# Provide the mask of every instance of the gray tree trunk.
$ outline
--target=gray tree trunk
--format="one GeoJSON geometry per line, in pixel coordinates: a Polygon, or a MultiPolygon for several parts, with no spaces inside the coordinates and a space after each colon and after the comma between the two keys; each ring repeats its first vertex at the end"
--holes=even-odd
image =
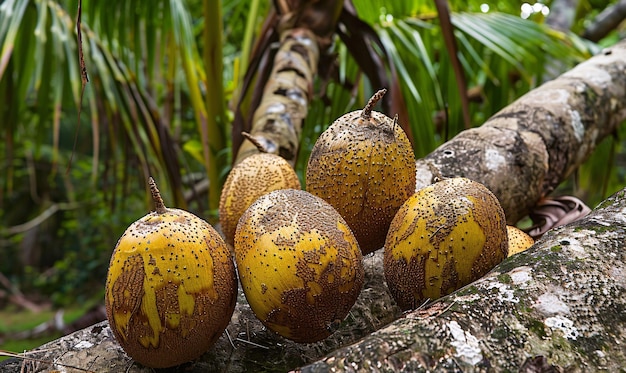
{"type": "MultiPolygon", "coordinates": [[[[603,203],[600,209],[584,219],[546,234],[531,250],[506,260],[484,278],[422,310],[401,316],[384,283],[381,251],[365,258],[366,284],[354,307],[337,332],[322,342],[304,345],[291,342],[266,330],[255,318],[241,293],[230,326],[214,347],[198,360],[168,371],[193,372],[220,371],[238,372],[261,371],[283,371],[303,366],[302,371],[392,371],[396,370],[505,371],[556,371],[560,368],[575,371],[618,370],[626,364],[626,191],[622,191],[603,203]]],[[[480,128],[465,131],[418,163],[418,176],[424,186],[433,178],[428,164],[434,165],[446,176],[466,176],[486,184],[500,199],[511,222],[523,216],[539,197],[547,194],[585,159],[602,138],[612,133],[626,117],[626,46],[624,42],[526,95],[496,115],[480,128]]],[[[102,322],[28,352],[23,357],[0,364],[0,372],[17,372],[24,366],[27,372],[58,370],[70,372],[152,372],[132,362],[115,341],[107,323],[102,322]]]]}
{"type": "Polygon", "coordinates": [[[626,40],[581,64],[557,78],[531,91],[497,113],[480,127],[467,130],[462,132],[427,156],[417,161],[417,189],[430,184],[433,176],[432,165],[445,177],[463,176],[486,185],[498,198],[504,209],[509,223],[513,224],[526,215],[539,199],[551,193],[557,186],[586,160],[600,141],[614,133],[618,125],[626,119],[626,40]]]}

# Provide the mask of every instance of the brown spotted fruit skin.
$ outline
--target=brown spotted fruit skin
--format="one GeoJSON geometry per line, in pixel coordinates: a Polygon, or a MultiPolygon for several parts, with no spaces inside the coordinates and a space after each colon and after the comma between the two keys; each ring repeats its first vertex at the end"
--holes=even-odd
{"type": "Polygon", "coordinates": [[[159,368],[171,367],[195,359],[207,351],[224,331],[233,313],[237,295],[237,281],[232,256],[221,236],[205,221],[186,211],[177,209],[165,209],[165,213],[152,212],[130,225],[119,240],[111,259],[106,284],[105,301],[107,317],[116,339],[131,358],[148,367],[159,368]]]}
{"type": "Polygon", "coordinates": [[[340,117],[325,131],[319,137],[312,150],[306,172],[306,190],[326,200],[341,214],[353,231],[364,255],[382,248],[390,223],[400,207],[415,191],[415,161],[412,147],[405,133],[398,123],[380,112],[372,111],[369,119],[362,118],[360,109],[340,117]]]}
{"type": "Polygon", "coordinates": [[[353,306],[365,280],[362,256],[357,242],[346,222],[329,204],[305,191],[292,189],[271,192],[261,197],[242,215],[236,231],[234,247],[238,273],[247,300],[255,314],[265,326],[284,337],[300,343],[309,343],[319,341],[331,335],[353,306]]]}
{"type": "Polygon", "coordinates": [[[524,251],[531,247],[535,243],[532,237],[520,229],[516,227],[507,225],[507,229],[509,245],[509,250],[508,255],[509,257],[516,254],[524,251]]]}
{"type": "Polygon", "coordinates": [[[466,285],[478,279],[507,257],[508,247],[506,222],[504,212],[497,198],[483,185],[465,178],[453,178],[440,181],[419,190],[404,203],[392,221],[385,243],[384,254],[384,272],[390,292],[400,307],[405,310],[414,309],[429,299],[434,300],[466,285]]]}
{"type": "Polygon", "coordinates": [[[227,243],[232,246],[238,221],[241,216],[248,207],[262,195],[275,190],[284,189],[300,189],[301,185],[297,175],[288,162],[278,155],[267,153],[259,153],[246,158],[235,166],[228,175],[221,193],[219,205],[219,217],[223,232],[227,243]]]}

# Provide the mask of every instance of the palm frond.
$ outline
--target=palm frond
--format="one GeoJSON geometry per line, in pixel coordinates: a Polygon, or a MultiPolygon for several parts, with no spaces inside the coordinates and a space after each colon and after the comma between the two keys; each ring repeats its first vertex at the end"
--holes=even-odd
{"type": "Polygon", "coordinates": [[[24,14],[29,3],[29,0],[6,0],[0,7],[0,40],[2,47],[0,50],[0,78],[3,76],[8,64],[15,45],[15,39],[22,23],[24,14]]]}
{"type": "MultiPolygon", "coordinates": [[[[86,64],[92,83],[87,89],[86,111],[96,108],[102,121],[94,121],[95,115],[91,113],[92,133],[114,125],[116,136],[122,136],[130,146],[122,147],[93,145],[93,149],[130,152],[123,156],[137,159],[144,174],[167,175],[171,185],[161,183],[164,194],[172,193],[177,205],[185,206],[182,194],[182,177],[178,161],[184,148],[180,140],[172,139],[172,134],[180,132],[182,123],[196,122],[204,153],[209,155],[211,163],[203,162],[206,170],[218,170],[210,176],[216,190],[220,184],[219,173],[228,161],[223,150],[226,146],[226,118],[222,79],[215,80],[216,73],[222,74],[221,68],[208,75],[198,47],[209,42],[201,42],[198,25],[191,16],[186,2],[158,0],[152,2],[114,1],[105,3],[95,1],[84,8],[83,23],[86,64]],[[100,98],[88,92],[97,88],[100,98]]],[[[26,124],[14,122],[26,112],[35,110],[41,125],[35,133],[41,134],[39,144],[53,138],[55,162],[59,157],[61,113],[77,106],[81,84],[78,68],[74,24],[67,9],[74,9],[75,2],[10,0],[0,6],[0,96],[10,91],[20,106],[5,109],[4,118],[12,118],[13,132],[26,124]]],[[[221,36],[206,35],[214,44],[221,48],[221,36]]],[[[114,167],[126,167],[123,161],[114,167]]],[[[97,159],[99,155],[92,154],[92,158],[97,159]]],[[[94,134],[94,141],[101,138],[94,134]]]]}

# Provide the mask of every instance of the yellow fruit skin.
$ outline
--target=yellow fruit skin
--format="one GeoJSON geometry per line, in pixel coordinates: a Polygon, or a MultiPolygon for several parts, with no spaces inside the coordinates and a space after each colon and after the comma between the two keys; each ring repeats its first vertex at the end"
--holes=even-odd
{"type": "Polygon", "coordinates": [[[235,255],[240,281],[249,304],[257,317],[270,329],[285,337],[297,342],[306,343],[316,342],[329,336],[348,313],[360,292],[364,278],[362,256],[356,240],[346,223],[332,207],[321,199],[301,190],[280,190],[265,195],[258,199],[241,217],[235,236],[235,255]]]}
{"type": "Polygon", "coordinates": [[[504,213],[496,197],[483,185],[464,178],[453,178],[441,181],[419,190],[404,203],[393,220],[386,239],[384,257],[384,270],[388,286],[392,295],[402,309],[414,309],[428,299],[434,300],[478,279],[507,257],[508,247],[506,224],[504,213]]]}
{"type": "Polygon", "coordinates": [[[219,207],[219,217],[223,232],[227,243],[232,246],[235,232],[239,218],[248,207],[262,195],[275,190],[286,189],[300,189],[301,185],[297,175],[287,161],[278,155],[266,153],[260,153],[247,157],[233,168],[227,177],[221,193],[219,207]]]}
{"type": "Polygon", "coordinates": [[[412,147],[406,135],[400,126],[382,113],[372,112],[369,120],[361,119],[361,109],[347,114],[335,121],[327,130],[322,133],[312,149],[306,172],[306,190],[330,203],[342,216],[351,228],[358,241],[364,255],[382,248],[390,223],[401,205],[415,192],[415,161],[412,147]]]}
{"type": "Polygon", "coordinates": [[[225,329],[232,315],[236,301],[237,283],[233,260],[229,250],[221,237],[208,223],[188,212],[177,209],[168,209],[162,214],[152,212],[130,225],[119,240],[111,259],[106,283],[105,300],[107,315],[111,328],[118,342],[133,359],[148,367],[163,368],[181,364],[198,357],[212,346],[225,329]]]}
{"type": "Polygon", "coordinates": [[[534,243],[533,238],[523,231],[516,227],[512,226],[507,226],[508,237],[509,241],[509,251],[508,255],[509,257],[513,255],[526,250],[531,247],[534,243]]]}

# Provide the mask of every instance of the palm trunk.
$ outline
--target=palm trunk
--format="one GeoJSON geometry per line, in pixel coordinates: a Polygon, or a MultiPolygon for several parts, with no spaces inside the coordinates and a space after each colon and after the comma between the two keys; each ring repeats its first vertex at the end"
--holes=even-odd
{"type": "MultiPolygon", "coordinates": [[[[251,134],[265,145],[269,152],[278,154],[287,160],[293,167],[298,152],[300,135],[308,110],[308,106],[312,96],[312,86],[319,59],[319,50],[315,36],[311,31],[305,28],[286,29],[280,36],[280,47],[275,57],[271,74],[266,84],[261,101],[254,114],[251,134]]],[[[258,148],[248,140],[244,140],[237,154],[235,164],[248,156],[258,152],[258,148]]]]}
{"type": "MultiPolygon", "coordinates": [[[[272,153],[282,156],[293,166],[296,161],[302,128],[313,93],[313,87],[321,52],[329,47],[344,2],[337,0],[322,0],[313,2],[301,0],[275,0],[276,13],[267,18],[275,23],[267,26],[279,35],[279,47],[274,57],[270,73],[265,83],[261,98],[252,98],[259,102],[254,111],[251,127],[248,131],[272,153]]],[[[237,152],[234,164],[249,156],[259,151],[249,140],[243,140],[236,124],[233,129],[233,149],[237,152]]],[[[261,52],[266,57],[270,55],[267,50],[258,50],[270,48],[271,31],[257,45],[257,52],[261,52]]],[[[264,79],[263,74],[258,74],[257,79],[264,79]]],[[[259,65],[251,64],[249,68],[254,69],[259,65]]]]}
{"type": "Polygon", "coordinates": [[[616,29],[623,20],[626,19],[626,0],[621,0],[616,3],[608,7],[599,14],[584,31],[583,37],[595,42],[599,41],[612,31],[616,29]]]}

